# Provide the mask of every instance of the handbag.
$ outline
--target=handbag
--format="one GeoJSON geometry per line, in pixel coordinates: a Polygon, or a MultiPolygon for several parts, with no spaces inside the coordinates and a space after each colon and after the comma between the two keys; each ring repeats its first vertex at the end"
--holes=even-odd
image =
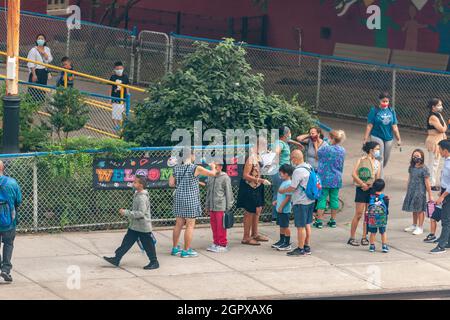
{"type": "Polygon", "coordinates": [[[234,225],[234,216],[233,212],[229,210],[230,211],[226,211],[223,216],[223,228],[226,229],[231,229],[234,225]]]}

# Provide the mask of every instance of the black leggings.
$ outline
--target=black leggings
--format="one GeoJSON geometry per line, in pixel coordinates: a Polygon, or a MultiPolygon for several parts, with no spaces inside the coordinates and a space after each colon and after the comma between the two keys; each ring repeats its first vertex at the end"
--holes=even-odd
{"type": "MultiPolygon", "coordinates": [[[[36,74],[37,78],[36,84],[47,85],[48,81],[48,73],[47,69],[35,69],[36,74]]],[[[36,88],[30,88],[29,87],[28,92],[35,101],[41,101],[45,100],[46,95],[46,91],[40,90],[36,88]]],[[[32,83],[32,77],[34,76],[30,72],[28,82],[32,83]]]]}

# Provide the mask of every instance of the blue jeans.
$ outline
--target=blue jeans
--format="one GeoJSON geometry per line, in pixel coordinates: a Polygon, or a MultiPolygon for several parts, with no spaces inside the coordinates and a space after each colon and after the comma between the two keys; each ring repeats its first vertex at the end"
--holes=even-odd
{"type": "Polygon", "coordinates": [[[13,252],[15,235],[16,235],[16,231],[15,228],[13,229],[8,231],[0,232],[0,247],[3,243],[3,258],[0,254],[0,263],[1,271],[8,274],[11,272],[12,266],[11,261],[13,252]]]}

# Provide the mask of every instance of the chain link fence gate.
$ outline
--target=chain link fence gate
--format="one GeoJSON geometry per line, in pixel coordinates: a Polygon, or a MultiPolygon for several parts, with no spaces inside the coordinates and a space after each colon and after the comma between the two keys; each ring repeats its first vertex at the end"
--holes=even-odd
{"type": "MultiPolygon", "coordinates": [[[[151,157],[170,157],[172,148],[168,147],[138,148],[110,153],[103,151],[73,152],[41,153],[14,155],[4,155],[0,157],[5,162],[5,174],[16,179],[21,187],[23,196],[23,203],[18,211],[19,215],[18,232],[28,232],[74,230],[94,230],[124,228],[127,224],[126,218],[121,218],[118,214],[118,208],[131,208],[133,190],[98,190],[94,189],[93,170],[93,159],[98,158],[111,158],[115,159],[151,157]]],[[[149,189],[150,198],[152,209],[152,221],[155,226],[172,226],[175,221],[172,211],[174,189],[166,189],[149,189]]],[[[272,215],[272,190],[268,186],[265,190],[265,204],[262,216],[262,221],[271,221],[272,215]]],[[[238,222],[242,219],[243,213],[241,209],[232,208],[238,222]]],[[[198,219],[198,223],[209,223],[209,216],[204,212],[202,217],[198,219]]],[[[201,187],[201,204],[205,203],[206,189],[201,187]]],[[[238,188],[233,184],[233,192],[236,201],[238,188]]],[[[236,157],[244,150],[236,149],[236,157]]]]}
{"type": "Polygon", "coordinates": [[[148,31],[143,31],[139,33],[138,40],[137,53],[136,82],[139,84],[145,84],[147,85],[158,81],[170,70],[169,63],[169,37],[167,34],[163,33],[148,31]]]}

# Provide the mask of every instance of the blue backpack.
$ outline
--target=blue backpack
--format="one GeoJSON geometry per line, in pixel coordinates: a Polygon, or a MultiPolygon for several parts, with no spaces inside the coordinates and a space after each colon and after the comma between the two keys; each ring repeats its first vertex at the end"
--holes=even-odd
{"type": "Polygon", "coordinates": [[[9,204],[9,198],[4,188],[8,180],[4,175],[0,184],[0,228],[5,228],[9,227],[13,224],[14,218],[13,212],[9,204]]]}
{"type": "Polygon", "coordinates": [[[322,191],[322,187],[320,178],[317,173],[313,168],[301,167],[306,170],[310,173],[306,188],[302,188],[306,195],[310,200],[317,200],[320,198],[322,191]]]}

